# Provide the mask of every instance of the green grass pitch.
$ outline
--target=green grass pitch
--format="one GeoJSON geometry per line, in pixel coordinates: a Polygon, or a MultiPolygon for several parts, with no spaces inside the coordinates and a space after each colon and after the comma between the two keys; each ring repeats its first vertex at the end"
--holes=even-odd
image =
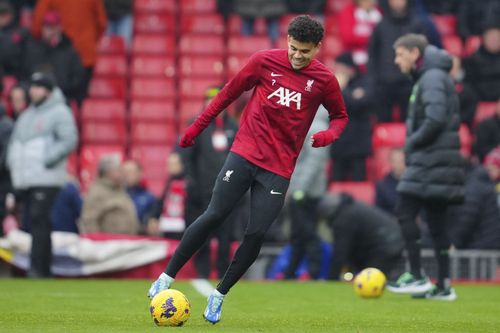
{"type": "Polygon", "coordinates": [[[44,280],[2,279],[0,283],[0,332],[159,332],[163,331],[190,332],[382,332],[454,332],[500,332],[500,286],[484,285],[469,285],[455,286],[459,299],[452,303],[423,300],[413,300],[406,296],[394,295],[387,292],[380,299],[368,300],[357,298],[349,284],[325,282],[240,282],[233,289],[224,304],[221,322],[215,325],[205,322],[202,317],[206,301],[188,282],[176,282],[173,287],[184,292],[191,302],[191,317],[185,326],[176,328],[154,326],[148,311],[149,304],[146,293],[151,281],[137,280],[69,280],[64,279],[44,280]]]}

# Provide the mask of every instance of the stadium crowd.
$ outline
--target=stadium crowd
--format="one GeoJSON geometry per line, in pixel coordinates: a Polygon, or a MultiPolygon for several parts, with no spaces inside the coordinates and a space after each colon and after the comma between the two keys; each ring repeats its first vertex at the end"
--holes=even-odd
{"type": "MultiPolygon", "coordinates": [[[[42,239],[38,256],[31,259],[41,264],[33,277],[51,274],[43,267],[49,261],[40,254],[51,250],[47,235],[53,230],[81,233],[118,233],[179,238],[186,225],[202,212],[208,203],[215,178],[229,150],[247,94],[233,104],[192,149],[180,150],[175,143],[188,123],[242,66],[254,51],[273,47],[286,48],[286,25],[298,13],[307,13],[321,19],[326,31],[319,57],[335,74],[342,90],[350,121],[340,140],[332,145],[323,165],[326,175],[318,181],[331,193],[342,192],[343,214],[328,214],[333,229],[347,222],[349,207],[362,207],[375,216],[381,216],[381,224],[398,226],[385,218],[394,214],[399,195],[395,188],[405,167],[403,151],[407,110],[412,84],[395,66],[393,44],[398,37],[410,32],[425,34],[431,44],[447,50],[453,57],[452,77],[460,99],[461,128],[460,132],[466,177],[465,202],[451,209],[449,231],[453,246],[462,249],[500,249],[500,3],[495,0],[312,0],[308,1],[290,0],[78,0],[0,0],[0,222],[15,215],[19,227],[42,239]]],[[[302,183],[290,192],[288,202],[292,223],[292,242],[310,250],[293,220],[305,213],[304,220],[312,219],[313,235],[319,218],[317,214],[307,215],[325,194],[309,194],[308,189],[322,187],[315,184],[302,183]]],[[[221,276],[228,264],[229,243],[242,235],[245,217],[237,212],[216,236],[220,245],[218,268],[221,276]]],[[[208,245],[196,257],[198,274],[207,277],[208,245]]],[[[279,222],[269,231],[268,241],[287,240],[279,222]]],[[[13,226],[4,222],[0,233],[7,233],[13,226]]],[[[421,216],[423,231],[426,217],[421,216]]],[[[320,250],[317,242],[311,248],[320,250]]],[[[291,279],[294,271],[285,273],[291,279]]]]}

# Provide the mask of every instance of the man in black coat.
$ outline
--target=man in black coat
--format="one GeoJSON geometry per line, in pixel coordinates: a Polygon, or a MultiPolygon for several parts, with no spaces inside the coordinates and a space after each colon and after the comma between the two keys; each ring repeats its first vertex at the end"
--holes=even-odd
{"type": "Polygon", "coordinates": [[[52,72],[57,80],[57,83],[67,99],[75,99],[81,85],[84,69],[78,54],[68,38],[62,33],[59,14],[54,11],[49,11],[44,15],[43,22],[41,39],[28,41],[28,47],[24,58],[23,79],[29,78],[33,72],[38,71],[52,72]]]}
{"type": "Polygon", "coordinates": [[[450,285],[449,272],[449,255],[448,250],[451,244],[447,233],[446,222],[447,209],[450,204],[464,201],[464,162],[460,153],[459,127],[460,123],[458,97],[452,80],[448,73],[452,65],[452,59],[445,51],[429,45],[424,35],[409,34],[401,37],[394,43],[395,61],[402,73],[410,74],[415,82],[410,98],[409,111],[406,123],[407,133],[405,146],[406,168],[400,180],[397,189],[401,194],[397,215],[405,238],[410,266],[410,273],[406,273],[396,282],[387,286],[389,290],[399,293],[421,294],[425,298],[451,301],[456,299],[456,294],[450,285]],[[430,233],[433,239],[438,266],[437,286],[433,286],[421,271],[420,257],[421,235],[415,220],[421,209],[425,209],[430,233]]]}
{"type": "Polygon", "coordinates": [[[401,228],[393,217],[376,207],[370,206],[355,200],[350,195],[343,194],[339,195],[328,195],[323,198],[319,206],[320,215],[326,218],[332,229],[334,241],[334,250],[328,279],[338,280],[343,267],[348,266],[355,274],[368,266],[380,269],[386,276],[390,276],[392,268],[396,265],[404,247],[404,243],[401,228]]]}
{"type": "Polygon", "coordinates": [[[475,132],[476,141],[474,147],[475,153],[477,154],[481,161],[483,161],[487,154],[496,147],[500,145],[500,98],[497,103],[496,109],[496,113],[492,116],[486,119],[477,125],[475,132]]]}
{"type": "Polygon", "coordinates": [[[5,203],[6,195],[13,190],[12,189],[10,178],[10,174],[7,168],[6,163],[6,159],[7,149],[9,141],[13,128],[13,121],[6,115],[4,105],[0,100],[0,235],[2,234],[2,230],[1,226],[6,214],[5,203]]]}

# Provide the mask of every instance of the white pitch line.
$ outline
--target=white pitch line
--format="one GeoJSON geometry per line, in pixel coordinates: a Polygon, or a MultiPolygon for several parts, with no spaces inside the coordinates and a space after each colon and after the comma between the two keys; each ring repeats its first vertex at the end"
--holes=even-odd
{"type": "Polygon", "coordinates": [[[210,296],[212,293],[214,289],[214,287],[209,283],[207,279],[194,279],[190,281],[192,285],[196,290],[197,292],[206,297],[210,296]]]}

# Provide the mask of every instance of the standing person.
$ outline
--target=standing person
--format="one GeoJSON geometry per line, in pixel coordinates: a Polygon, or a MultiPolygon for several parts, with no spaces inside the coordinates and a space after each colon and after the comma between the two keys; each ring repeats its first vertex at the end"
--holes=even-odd
{"type": "Polygon", "coordinates": [[[29,276],[37,278],[50,277],[51,253],[51,227],[50,212],[57,194],[67,178],[66,164],[68,155],[76,148],[77,140],[77,129],[71,111],[67,105],[60,89],[55,86],[54,79],[48,75],[38,72],[32,75],[29,92],[32,102],[28,109],[21,114],[14,127],[8,150],[8,164],[14,189],[23,192],[24,202],[31,225],[32,242],[31,253],[31,264],[29,276]]]}
{"type": "MultiPolygon", "coordinates": [[[[187,226],[193,223],[205,210],[209,205],[216,178],[228,155],[237,130],[237,124],[225,112],[222,117],[217,118],[202,132],[193,146],[186,149],[182,152],[183,161],[187,182],[187,189],[184,215],[187,226]]],[[[217,269],[219,277],[223,276],[230,262],[230,240],[232,235],[233,225],[229,223],[230,217],[215,230],[213,235],[217,240],[218,244],[217,251],[217,269]]],[[[210,241],[212,237],[209,237],[205,243],[198,251],[195,257],[195,265],[199,278],[209,278],[210,272],[210,241]]],[[[206,106],[215,97],[221,88],[211,87],[205,92],[206,106]]]]}
{"type": "MultiPolygon", "coordinates": [[[[291,242],[292,248],[289,266],[285,271],[285,278],[290,279],[295,278],[295,273],[303,257],[307,254],[308,262],[308,271],[311,279],[319,279],[321,260],[321,241],[317,233],[318,220],[317,209],[321,197],[326,193],[327,187],[327,182],[326,167],[329,155],[328,149],[324,148],[318,149],[313,147],[307,142],[305,142],[297,162],[296,168],[289,187],[290,198],[289,203],[289,207],[291,222],[291,242]]],[[[309,130],[308,136],[312,136],[315,133],[328,126],[328,116],[325,110],[319,110],[309,130]]]]}
{"type": "Polygon", "coordinates": [[[422,35],[408,34],[399,38],[394,44],[395,54],[395,62],[403,73],[411,75],[415,82],[410,99],[408,118],[406,122],[407,133],[405,147],[406,167],[397,188],[401,195],[397,215],[404,234],[411,272],[404,273],[395,283],[388,284],[388,290],[398,293],[419,294],[425,298],[451,301],[456,299],[456,293],[450,284],[449,249],[451,244],[447,232],[446,224],[447,209],[450,204],[464,201],[464,162],[460,153],[460,142],[458,132],[460,123],[458,97],[455,91],[453,82],[448,73],[452,65],[452,59],[446,52],[428,44],[427,39],[422,35]],[[420,261],[421,235],[415,219],[422,208],[426,211],[429,229],[433,240],[438,267],[437,285],[433,286],[423,274],[420,261]]]}
{"type": "MultiPolygon", "coordinates": [[[[13,122],[6,114],[5,108],[2,102],[0,100],[0,227],[7,213],[5,205],[7,195],[12,191],[11,186],[10,173],[6,166],[6,159],[8,143],[12,132],[13,126],[13,122]]],[[[0,235],[2,235],[2,228],[0,228],[0,235]]]]}
{"type": "Polygon", "coordinates": [[[210,123],[214,118],[245,91],[255,88],[242,116],[239,130],[227,159],[216,180],[211,201],[207,209],[185,232],[183,238],[166,269],[152,285],[148,294],[152,298],[159,292],[170,287],[177,273],[189,259],[202,245],[213,230],[220,225],[243,195],[250,189],[251,214],[243,240],[222,280],[209,298],[204,318],[213,324],[220,320],[222,303],[229,290],[242,276],[258,256],[266,232],[281,210],[295,162],[319,105],[323,104],[330,114],[330,127],[311,136],[312,147],[323,147],[329,145],[339,137],[347,123],[347,116],[341,92],[336,78],[326,66],[314,59],[319,50],[324,31],[320,23],[305,15],[294,18],[288,27],[288,50],[281,49],[261,51],[254,54],[243,68],[220,92],[191,126],[187,128],[180,142],[181,148],[193,145],[195,139],[210,123]]]}

